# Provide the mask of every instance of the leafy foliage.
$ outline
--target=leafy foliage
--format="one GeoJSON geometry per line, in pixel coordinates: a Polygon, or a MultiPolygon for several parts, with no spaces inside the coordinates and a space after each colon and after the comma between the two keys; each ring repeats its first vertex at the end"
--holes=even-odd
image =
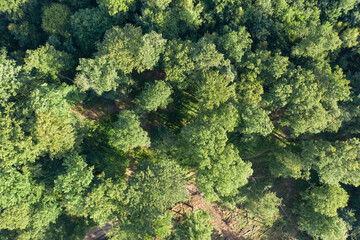
{"type": "Polygon", "coordinates": [[[150,140],[147,134],[140,126],[140,122],[138,116],[132,111],[126,110],[122,110],[118,116],[118,119],[113,130],[110,133],[110,143],[117,148],[124,151],[128,151],[134,148],[139,147],[146,147],[150,146],[150,140]]]}
{"type": "Polygon", "coordinates": [[[100,56],[106,56],[107,58],[114,59],[116,64],[116,68],[124,72],[125,74],[130,73],[135,69],[139,72],[141,72],[147,69],[151,70],[158,62],[160,55],[163,51],[166,40],[162,39],[161,35],[154,32],[143,35],[140,27],[134,27],[133,25],[127,24],[124,28],[114,27],[106,32],[103,42],[99,45],[99,49],[98,51],[100,56]]]}
{"type": "Polygon", "coordinates": [[[55,49],[52,45],[46,44],[46,45],[38,48],[34,50],[27,50],[26,54],[25,63],[25,68],[28,70],[36,69],[38,74],[42,77],[49,77],[56,78],[57,74],[65,73],[70,70],[73,66],[73,59],[71,55],[65,52],[59,51],[55,49]]]}
{"type": "MultiPolygon", "coordinates": [[[[250,231],[253,239],[296,239],[305,234],[314,239],[359,239],[359,178],[360,89],[359,52],[360,0],[258,0],[254,1],[218,0],[18,0],[0,0],[0,139],[0,240],[82,239],[89,228],[106,225],[111,220],[112,228],[106,236],[113,239],[214,239],[213,223],[207,211],[198,211],[196,197],[205,197],[219,214],[231,212],[233,217],[226,220],[230,226],[236,218],[241,222],[246,214],[246,224],[234,230],[250,231]],[[184,213],[178,207],[195,204],[191,213],[184,213]],[[187,190],[198,189],[203,195],[188,196],[187,190]]],[[[225,238],[232,234],[222,230],[225,238]]]]}
{"type": "Polygon", "coordinates": [[[42,22],[42,29],[50,34],[55,34],[60,35],[65,37],[69,37],[70,35],[70,18],[72,14],[71,11],[68,6],[62,4],[56,3],[52,3],[51,5],[44,7],[43,11],[42,22]]]}
{"type": "Polygon", "coordinates": [[[155,163],[149,163],[145,164],[139,168],[132,179],[130,180],[127,192],[128,201],[127,210],[127,219],[122,222],[119,229],[120,233],[123,238],[128,238],[139,239],[144,237],[157,236],[159,233],[159,219],[167,219],[167,214],[163,215],[164,210],[171,207],[178,202],[187,200],[188,198],[184,180],[182,178],[183,172],[181,168],[169,159],[162,159],[155,163]]]}
{"type": "Polygon", "coordinates": [[[112,16],[117,14],[126,12],[132,9],[135,3],[135,1],[133,0],[97,0],[98,3],[100,8],[102,8],[108,11],[109,14],[112,15],[112,16]]]}
{"type": "Polygon", "coordinates": [[[71,30],[76,41],[83,53],[87,53],[91,52],[95,50],[95,43],[100,40],[100,39],[107,29],[109,29],[111,25],[111,20],[103,11],[98,8],[94,8],[90,9],[86,8],[87,9],[82,9],[74,13],[71,17],[71,30]]]}
{"type": "Polygon", "coordinates": [[[358,176],[356,173],[359,167],[359,160],[358,156],[359,146],[358,148],[359,140],[357,139],[350,139],[345,142],[337,142],[333,144],[325,141],[313,142],[304,143],[304,150],[303,154],[304,160],[312,164],[314,168],[318,173],[321,181],[325,183],[331,184],[335,184],[340,182],[357,186],[360,184],[358,176]]]}
{"type": "Polygon", "coordinates": [[[303,197],[307,202],[314,210],[314,211],[327,216],[332,217],[337,216],[337,209],[347,206],[348,196],[345,190],[338,185],[330,185],[323,187],[317,187],[311,190],[308,194],[303,197]]]}
{"type": "Polygon", "coordinates": [[[70,120],[60,116],[56,116],[54,113],[48,112],[40,113],[36,116],[36,122],[34,128],[34,140],[38,143],[37,147],[42,151],[49,153],[51,157],[61,157],[63,156],[73,149],[76,142],[76,133],[74,127],[71,123],[70,120]]]}
{"type": "MultiPolygon", "coordinates": [[[[99,57],[95,59],[80,59],[80,63],[77,69],[79,72],[76,76],[75,80],[75,84],[79,87],[81,91],[85,91],[90,89],[93,89],[96,93],[100,95],[104,92],[110,91],[111,90],[115,90],[118,85],[121,81],[121,77],[118,74],[115,68],[115,64],[107,59],[106,57],[99,57]]],[[[124,75],[123,78],[127,78],[124,75]]]]}
{"type": "Polygon", "coordinates": [[[201,170],[198,177],[198,185],[209,201],[219,200],[216,193],[223,197],[236,195],[237,189],[247,183],[248,179],[253,173],[250,163],[246,163],[242,161],[238,154],[238,150],[234,150],[234,145],[228,145],[221,154],[219,154],[214,158],[217,161],[210,166],[209,166],[201,170]]]}
{"type": "Polygon", "coordinates": [[[165,108],[169,102],[170,100],[170,96],[172,92],[171,88],[166,82],[162,81],[157,81],[154,83],[150,83],[146,85],[143,91],[139,97],[139,107],[143,109],[145,111],[155,111],[159,108],[165,108]]]}
{"type": "Polygon", "coordinates": [[[9,100],[17,95],[18,91],[24,83],[24,79],[21,74],[22,68],[21,66],[17,66],[15,61],[10,59],[7,59],[6,52],[1,52],[0,59],[0,80],[1,78],[0,85],[0,106],[4,106],[9,100]]]}
{"type": "Polygon", "coordinates": [[[207,239],[211,238],[212,230],[213,232],[213,226],[209,223],[213,220],[212,219],[209,213],[202,210],[196,210],[186,215],[182,223],[178,226],[177,227],[175,234],[175,239],[189,239],[193,240],[198,239],[207,239]]]}

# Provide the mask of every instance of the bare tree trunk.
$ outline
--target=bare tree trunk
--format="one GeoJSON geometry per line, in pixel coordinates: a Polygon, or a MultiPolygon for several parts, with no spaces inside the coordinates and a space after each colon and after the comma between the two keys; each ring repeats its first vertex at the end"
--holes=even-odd
{"type": "Polygon", "coordinates": [[[249,160],[257,158],[267,153],[272,151],[272,149],[268,149],[262,152],[249,157],[241,158],[244,160],[249,160]]]}

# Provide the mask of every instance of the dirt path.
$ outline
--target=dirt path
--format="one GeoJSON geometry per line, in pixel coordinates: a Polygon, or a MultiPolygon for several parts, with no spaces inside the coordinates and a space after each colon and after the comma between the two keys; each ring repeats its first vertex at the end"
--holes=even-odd
{"type": "Polygon", "coordinates": [[[238,240],[243,239],[240,235],[238,231],[236,231],[232,225],[227,223],[223,220],[223,217],[222,212],[217,209],[214,205],[214,204],[207,202],[205,198],[201,193],[197,187],[192,183],[188,183],[187,186],[187,190],[188,190],[191,197],[190,201],[186,204],[191,205],[193,210],[201,209],[210,213],[214,221],[213,222],[214,228],[218,231],[220,236],[227,240],[238,240]]]}

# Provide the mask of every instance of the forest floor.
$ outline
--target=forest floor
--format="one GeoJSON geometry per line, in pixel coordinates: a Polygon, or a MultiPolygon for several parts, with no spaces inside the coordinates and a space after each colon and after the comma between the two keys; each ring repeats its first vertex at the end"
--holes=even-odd
{"type": "Polygon", "coordinates": [[[204,197],[196,186],[194,182],[190,182],[192,183],[187,183],[187,189],[191,197],[189,201],[184,203],[179,204],[172,209],[174,212],[183,214],[190,211],[201,209],[210,213],[210,214],[213,219],[212,223],[216,232],[214,235],[216,239],[227,239],[232,240],[243,239],[240,234],[237,230],[235,223],[231,217],[225,218],[225,212],[220,209],[215,205],[206,201],[205,197],[204,197]]]}
{"type": "Polygon", "coordinates": [[[87,231],[86,235],[84,239],[85,240],[104,240],[108,239],[106,235],[106,233],[110,231],[112,227],[112,223],[110,220],[110,222],[105,225],[106,226],[99,227],[95,227],[87,231]]]}
{"type": "MultiPolygon", "coordinates": [[[[195,210],[201,209],[208,212],[213,219],[212,225],[214,226],[214,231],[212,237],[213,240],[235,240],[256,239],[260,239],[268,233],[270,233],[272,229],[264,229],[257,219],[249,216],[244,211],[238,210],[230,210],[212,203],[207,202],[205,198],[196,186],[195,182],[189,182],[186,187],[189,193],[190,199],[189,201],[177,204],[172,209],[177,218],[181,220],[182,215],[195,210]]],[[[110,222],[102,227],[96,227],[89,230],[86,234],[84,240],[106,240],[106,233],[111,230],[112,222],[110,222]]],[[[275,239],[281,239],[280,237],[275,239]]]]}
{"type": "Polygon", "coordinates": [[[103,117],[108,116],[106,115],[117,113],[126,108],[130,103],[130,98],[119,99],[113,100],[109,100],[101,98],[97,99],[96,99],[90,103],[78,104],[73,108],[71,110],[76,114],[82,118],[80,119],[88,119],[96,121],[100,121],[103,117]]]}

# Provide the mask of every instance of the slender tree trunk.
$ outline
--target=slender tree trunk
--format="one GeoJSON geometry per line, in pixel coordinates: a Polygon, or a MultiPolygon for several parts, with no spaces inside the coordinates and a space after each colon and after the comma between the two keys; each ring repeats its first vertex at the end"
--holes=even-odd
{"type": "Polygon", "coordinates": [[[267,153],[272,151],[272,149],[268,149],[260,153],[256,154],[252,156],[242,158],[242,160],[249,160],[257,158],[267,153]]]}

